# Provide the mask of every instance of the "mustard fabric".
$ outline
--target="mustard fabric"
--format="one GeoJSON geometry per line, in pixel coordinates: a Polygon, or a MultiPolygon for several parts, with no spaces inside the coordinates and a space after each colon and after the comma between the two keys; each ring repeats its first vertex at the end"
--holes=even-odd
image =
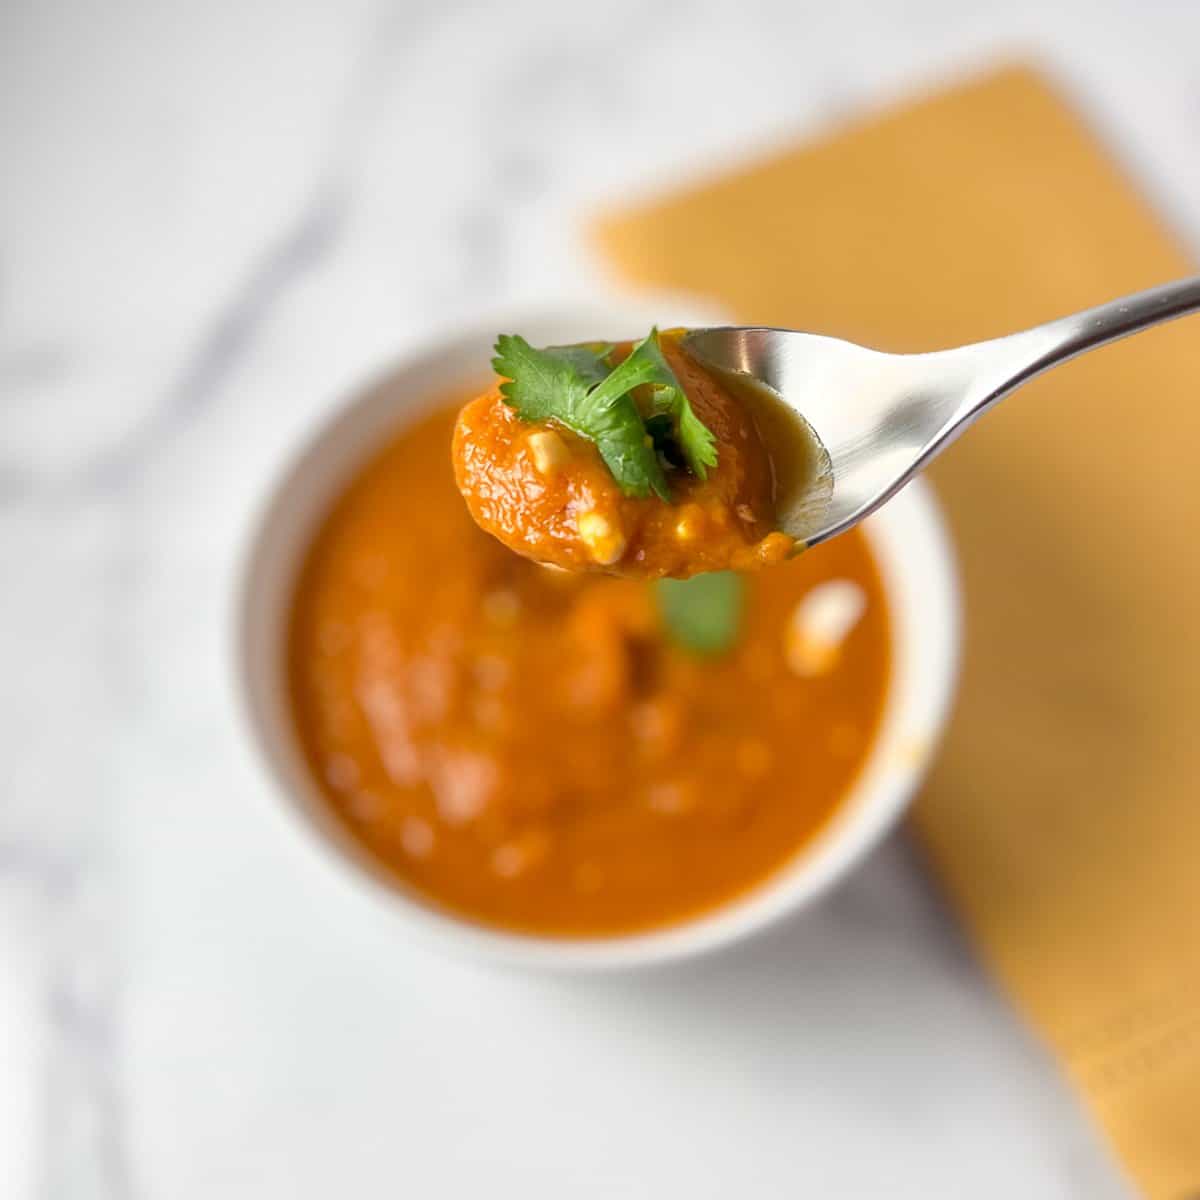
{"type": "MultiPolygon", "coordinates": [[[[1200,319],[1164,326],[1061,367],[1001,404],[937,463],[932,473],[956,538],[965,583],[967,641],[960,695],[939,762],[915,809],[915,828],[980,954],[1060,1061],[1143,1193],[1167,1200],[1200,1194],[1200,329],[1200,319]]],[[[927,350],[1001,334],[1195,270],[1184,251],[1071,109],[1037,73],[1012,67],[872,120],[817,145],[794,149],[599,221],[594,236],[613,269],[627,282],[689,291],[721,300],[742,320],[826,332],[892,350],[927,350]]]]}

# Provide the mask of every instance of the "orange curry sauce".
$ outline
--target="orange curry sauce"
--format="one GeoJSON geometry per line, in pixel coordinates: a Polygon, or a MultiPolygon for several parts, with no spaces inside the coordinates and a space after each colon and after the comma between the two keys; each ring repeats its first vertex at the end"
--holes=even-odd
{"type": "Polygon", "coordinates": [[[476,526],[456,488],[447,452],[457,403],[399,433],[356,477],[321,525],[301,571],[290,631],[290,686],[299,738],[330,804],[354,835],[401,881],[437,905],[488,925],[562,935],[610,935],[676,922],[743,893],[782,866],[830,819],[860,768],[880,721],[889,670],[888,620],[881,585],[864,538],[856,530],[798,559],[748,577],[744,628],[736,647],[722,658],[697,659],[665,639],[650,583],[601,575],[555,572],[515,555],[476,526]],[[813,587],[834,579],[854,582],[866,598],[862,615],[829,661],[796,660],[794,612],[813,587]]]}
{"type": "MultiPolygon", "coordinates": [[[[652,495],[636,499],[623,494],[593,443],[553,422],[528,423],[520,419],[496,386],[464,406],[452,442],[457,483],[475,520],[516,553],[571,570],[600,570],[635,578],[680,577],[727,568],[747,570],[784,561],[794,550],[794,540],[773,528],[775,512],[773,466],[750,412],[724,386],[680,347],[681,330],[661,333],[661,350],[700,420],[713,434],[720,449],[717,464],[703,481],[681,471],[670,473],[671,503],[652,495]]],[[[617,348],[617,361],[631,350],[628,342],[617,348]]]]}

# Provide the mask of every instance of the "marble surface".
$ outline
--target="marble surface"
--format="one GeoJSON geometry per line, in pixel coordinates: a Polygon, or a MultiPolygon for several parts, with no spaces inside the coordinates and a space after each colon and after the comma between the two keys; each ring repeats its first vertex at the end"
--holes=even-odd
{"type": "Polygon", "coordinates": [[[221,2],[7,0],[0,8],[0,1050],[0,1196],[66,1199],[424,1196],[834,1196],[1115,1197],[1125,1194],[1118,1172],[1052,1067],[978,968],[902,837],[817,910],[766,942],[692,968],[636,978],[568,981],[511,975],[432,958],[359,919],[357,901],[313,878],[284,852],[232,713],[226,622],[237,543],[268,477],[330,402],[388,358],[489,306],[575,294],[601,284],[578,239],[580,218],[631,188],[648,190],[790,135],[812,133],[1000,57],[1037,57],[1061,79],[1188,241],[1200,239],[1200,7],[1186,0],[1011,0],[1002,6],[950,0],[609,4],[228,0],[221,2]]]}

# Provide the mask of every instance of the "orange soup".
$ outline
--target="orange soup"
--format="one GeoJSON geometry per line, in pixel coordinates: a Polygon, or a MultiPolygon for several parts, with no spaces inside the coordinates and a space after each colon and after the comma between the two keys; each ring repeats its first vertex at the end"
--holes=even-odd
{"type": "Polygon", "coordinates": [[[658,583],[547,568],[512,553],[474,524],[456,487],[449,451],[460,399],[397,434],[350,482],[317,531],[299,577],[289,635],[290,689],[298,737],[329,804],[351,833],[404,885],[437,906],[487,925],[557,935],[604,936],[671,924],[720,905],[760,883],[785,864],[830,820],[860,771],[880,722],[889,672],[888,617],[881,583],[864,537],[856,530],[792,561],[733,581],[740,590],[738,631],[723,653],[698,654],[672,634],[658,583]]]}

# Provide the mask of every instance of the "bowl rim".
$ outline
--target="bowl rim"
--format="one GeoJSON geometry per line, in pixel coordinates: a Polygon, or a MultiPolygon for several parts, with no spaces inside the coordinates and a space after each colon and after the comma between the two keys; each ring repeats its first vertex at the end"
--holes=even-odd
{"type": "Polygon", "coordinates": [[[888,600],[893,659],[883,717],[866,761],[830,820],[784,864],[740,895],[673,924],[625,934],[585,938],[534,934],[486,926],[434,906],[387,872],[345,829],[323,802],[293,736],[282,672],[287,610],[299,561],[321,514],[384,431],[396,430],[455,389],[448,376],[479,379],[480,371],[450,364],[483,360],[497,328],[518,327],[545,341],[578,340],[598,328],[635,330],[670,313],[675,325],[696,325],[713,320],[713,311],[694,301],[643,295],[631,300],[563,304],[540,312],[502,312],[423,343],[360,386],[348,388],[327,406],[315,428],[301,434],[262,493],[240,548],[232,597],[231,672],[235,711],[290,843],[315,869],[361,897],[399,933],[439,949],[516,966],[549,970],[602,971],[676,962],[750,938],[811,903],[837,883],[878,844],[906,809],[937,748],[957,681],[961,627],[960,591],[953,548],[931,488],[918,478],[863,524],[888,600]],[[304,495],[303,511],[293,518],[293,493],[304,495]],[[389,414],[383,401],[385,387],[390,398],[404,391],[389,414]],[[333,449],[340,436],[349,448],[333,449]]]}

